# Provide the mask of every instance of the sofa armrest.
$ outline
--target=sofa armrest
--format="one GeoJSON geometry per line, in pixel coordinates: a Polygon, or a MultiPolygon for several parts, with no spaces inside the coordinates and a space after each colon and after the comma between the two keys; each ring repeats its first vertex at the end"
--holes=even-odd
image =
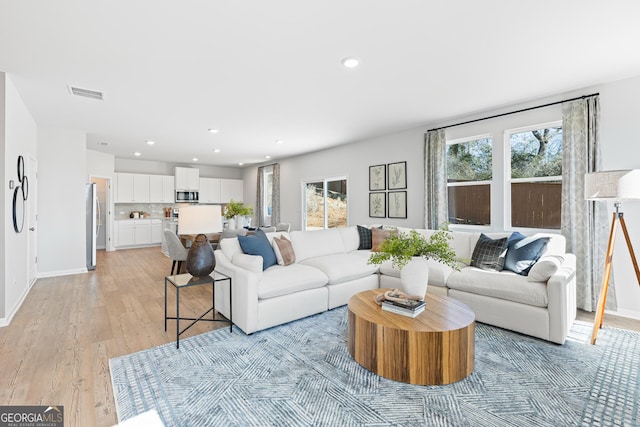
{"type": "Polygon", "coordinates": [[[563,344],[574,321],[576,316],[576,256],[573,254],[565,254],[563,264],[554,275],[547,281],[548,307],[549,315],[550,341],[563,344]]]}
{"type": "MultiPolygon", "coordinates": [[[[233,322],[247,334],[257,331],[258,321],[257,317],[258,309],[258,285],[262,276],[262,257],[247,255],[248,257],[257,258],[260,264],[260,271],[258,272],[249,270],[231,262],[220,249],[215,251],[216,261],[216,265],[215,270],[227,275],[232,278],[233,322]]],[[[218,292],[216,296],[220,295],[224,298],[216,298],[216,309],[226,316],[229,317],[229,302],[228,287],[224,286],[215,288],[218,292]]],[[[243,259],[249,267],[254,262],[249,259],[243,259]]]]}

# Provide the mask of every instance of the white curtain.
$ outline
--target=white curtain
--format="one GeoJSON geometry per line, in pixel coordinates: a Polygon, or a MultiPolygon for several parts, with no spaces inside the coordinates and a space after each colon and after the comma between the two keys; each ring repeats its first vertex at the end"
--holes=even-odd
{"type": "Polygon", "coordinates": [[[424,165],[425,163],[424,176],[425,201],[424,220],[424,226],[428,229],[437,229],[448,221],[447,179],[446,162],[446,142],[444,129],[430,131],[425,134],[424,165]]]}
{"type": "MultiPolygon", "coordinates": [[[[576,281],[577,307],[587,311],[593,311],[596,307],[600,281],[602,280],[609,225],[607,219],[605,203],[584,200],[584,189],[585,173],[601,170],[601,160],[599,138],[599,96],[593,96],[563,104],[563,138],[561,231],[567,240],[567,252],[575,254],[577,258],[576,281]]],[[[607,300],[607,308],[614,309],[616,305],[615,290],[611,278],[607,300]]]]}

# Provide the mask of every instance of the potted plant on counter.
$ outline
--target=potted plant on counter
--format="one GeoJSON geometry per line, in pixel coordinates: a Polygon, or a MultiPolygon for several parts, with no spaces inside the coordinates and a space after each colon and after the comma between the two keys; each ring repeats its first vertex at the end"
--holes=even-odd
{"type": "Polygon", "coordinates": [[[392,233],[387,239],[383,241],[378,251],[371,254],[368,263],[378,265],[387,260],[391,260],[393,267],[400,269],[400,278],[403,291],[409,295],[423,299],[426,293],[428,281],[428,267],[427,260],[432,259],[440,262],[458,271],[458,258],[449,241],[453,238],[446,228],[437,230],[428,238],[412,229],[409,233],[398,232],[392,233]]]}
{"type": "Polygon", "coordinates": [[[243,202],[238,202],[233,200],[226,204],[224,211],[224,217],[229,220],[228,224],[228,228],[232,229],[237,228],[244,228],[244,217],[251,216],[253,215],[253,208],[244,204],[243,202]]]}

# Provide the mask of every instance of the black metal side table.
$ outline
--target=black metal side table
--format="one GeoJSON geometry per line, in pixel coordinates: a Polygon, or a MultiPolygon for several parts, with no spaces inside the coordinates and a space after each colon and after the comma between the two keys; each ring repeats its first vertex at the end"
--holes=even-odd
{"type": "Polygon", "coordinates": [[[233,323],[232,316],[232,282],[231,277],[215,271],[211,275],[200,278],[194,277],[187,273],[166,276],[164,284],[164,317],[165,315],[164,327],[167,332],[167,320],[176,320],[176,348],[179,348],[179,336],[186,331],[198,321],[229,322],[230,333],[232,330],[233,323]],[[180,289],[192,286],[207,284],[212,284],[212,307],[197,318],[190,318],[180,317],[179,312],[180,289]],[[216,319],[215,300],[215,284],[222,281],[228,281],[229,285],[229,302],[230,306],[229,319],[216,319]],[[168,283],[172,284],[176,290],[176,317],[167,317],[167,287],[168,283]],[[180,320],[191,320],[192,322],[180,331],[180,320]],[[204,317],[212,311],[212,318],[206,318],[204,317]]]}

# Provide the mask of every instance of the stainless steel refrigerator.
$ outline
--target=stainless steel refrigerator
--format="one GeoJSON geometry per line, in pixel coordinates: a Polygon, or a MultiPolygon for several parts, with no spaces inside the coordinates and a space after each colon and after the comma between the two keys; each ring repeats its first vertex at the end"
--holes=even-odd
{"type": "Polygon", "coordinates": [[[99,204],[97,200],[97,187],[95,183],[91,183],[86,185],[86,264],[87,270],[96,270],[96,242],[98,230],[98,214],[99,204]]]}

